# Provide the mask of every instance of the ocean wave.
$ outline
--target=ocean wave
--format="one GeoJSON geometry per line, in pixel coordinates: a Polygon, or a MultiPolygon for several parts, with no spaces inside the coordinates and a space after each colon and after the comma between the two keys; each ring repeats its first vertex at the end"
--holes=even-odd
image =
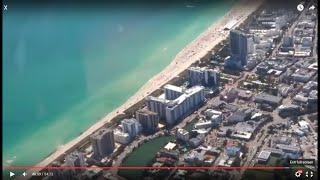
{"type": "Polygon", "coordinates": [[[12,164],[14,160],[10,159],[8,160],[6,160],[7,165],[8,164],[12,164]]]}
{"type": "Polygon", "coordinates": [[[196,6],[192,5],[186,5],[187,8],[194,8],[196,6]]]}

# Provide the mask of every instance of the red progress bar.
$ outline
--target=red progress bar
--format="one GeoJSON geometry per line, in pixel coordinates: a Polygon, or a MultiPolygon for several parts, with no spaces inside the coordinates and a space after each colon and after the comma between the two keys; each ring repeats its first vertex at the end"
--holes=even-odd
{"type": "Polygon", "coordinates": [[[56,169],[68,170],[69,169],[94,169],[113,170],[117,169],[122,170],[131,170],[152,169],[163,169],[168,170],[172,169],[193,170],[197,170],[201,169],[206,170],[216,170],[220,169],[235,170],[243,169],[260,170],[278,170],[289,169],[289,167],[275,166],[259,166],[255,167],[251,166],[228,167],[221,167],[217,166],[205,167],[185,166],[171,167],[162,167],[142,166],[121,166],[101,167],[96,167],[98,166],[92,167],[78,167],[68,166],[58,167],[48,166],[44,167],[36,166],[4,166],[4,169],[9,170],[15,170],[36,169],[41,169],[41,170],[45,169],[49,170],[56,169]]]}

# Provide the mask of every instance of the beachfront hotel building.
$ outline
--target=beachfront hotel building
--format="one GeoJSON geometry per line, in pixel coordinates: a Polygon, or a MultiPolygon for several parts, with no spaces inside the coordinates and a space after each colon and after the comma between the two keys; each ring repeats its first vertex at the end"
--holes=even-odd
{"type": "Polygon", "coordinates": [[[183,118],[189,114],[194,109],[198,106],[203,102],[205,98],[204,91],[204,87],[202,86],[194,86],[188,89],[183,89],[177,88],[179,87],[173,88],[171,84],[170,86],[166,86],[167,91],[163,94],[158,97],[154,97],[150,96],[146,98],[146,104],[149,110],[150,110],[159,114],[161,114],[165,113],[164,118],[168,126],[174,125],[178,120],[183,118]],[[172,100],[169,100],[165,98],[174,96],[178,93],[179,93],[182,92],[181,95],[176,98],[172,100]],[[171,91],[174,91],[177,90],[177,93],[171,91]]]}
{"type": "Polygon", "coordinates": [[[65,163],[67,166],[76,167],[86,166],[85,159],[85,158],[84,154],[78,151],[75,151],[67,155],[65,159],[65,163]]]}
{"type": "Polygon", "coordinates": [[[230,33],[230,51],[231,57],[229,61],[226,61],[226,66],[228,66],[234,68],[242,68],[246,65],[247,65],[248,54],[252,54],[254,51],[254,45],[253,38],[245,33],[238,30],[231,30],[230,33]]]}
{"type": "Polygon", "coordinates": [[[164,86],[165,98],[165,99],[169,100],[173,100],[177,98],[183,94],[183,88],[181,87],[176,86],[169,84],[168,84],[164,86]]]}
{"type": "Polygon", "coordinates": [[[215,70],[204,67],[192,67],[188,68],[188,79],[191,86],[200,85],[207,87],[209,87],[218,86],[220,77],[218,72],[215,70]]]}
{"type": "Polygon", "coordinates": [[[142,128],[141,124],[135,119],[133,118],[129,118],[131,119],[125,119],[121,121],[121,123],[123,130],[124,133],[128,133],[130,137],[130,139],[133,139],[135,137],[141,132],[142,128]]]}
{"type": "Polygon", "coordinates": [[[158,114],[145,108],[144,109],[140,109],[137,111],[136,112],[136,119],[138,120],[142,127],[142,130],[147,133],[154,133],[157,129],[159,121],[159,117],[158,114]]]}
{"type": "Polygon", "coordinates": [[[169,101],[164,98],[164,94],[158,97],[148,96],[146,98],[146,104],[149,110],[150,110],[157,113],[158,114],[160,119],[165,119],[166,112],[165,114],[166,105],[169,101]]]}
{"type": "Polygon", "coordinates": [[[169,102],[166,108],[166,120],[169,125],[172,125],[176,123],[178,119],[182,119],[183,118],[190,113],[191,109],[192,110],[204,101],[204,87],[202,86],[192,86],[194,87],[188,89],[184,91],[184,94],[183,94],[176,99],[172,101],[169,102]]]}
{"type": "Polygon", "coordinates": [[[112,153],[115,147],[114,136],[114,134],[113,130],[104,128],[93,134],[90,138],[94,154],[94,157],[97,159],[101,159],[112,153]]]}

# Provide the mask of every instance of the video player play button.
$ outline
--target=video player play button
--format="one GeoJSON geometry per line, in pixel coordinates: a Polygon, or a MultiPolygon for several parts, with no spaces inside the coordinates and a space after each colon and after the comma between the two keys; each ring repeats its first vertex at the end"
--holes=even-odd
{"type": "Polygon", "coordinates": [[[9,172],[9,176],[11,177],[15,175],[15,173],[11,172],[9,172]]]}

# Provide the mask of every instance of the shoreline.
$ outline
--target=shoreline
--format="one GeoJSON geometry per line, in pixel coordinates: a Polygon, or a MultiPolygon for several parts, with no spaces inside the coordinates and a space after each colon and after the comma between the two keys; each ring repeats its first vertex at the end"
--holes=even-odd
{"type": "MultiPolygon", "coordinates": [[[[215,22],[195,39],[180,51],[169,65],[159,73],[146,82],[141,88],[122,105],[108,114],[74,139],[66,144],[59,147],[52,153],[35,166],[39,167],[43,167],[47,166],[57,159],[60,158],[87,139],[94,132],[103,127],[119,114],[124,114],[127,109],[139,102],[156,90],[160,88],[168,82],[186,69],[195,62],[202,58],[218,44],[229,36],[229,31],[219,32],[223,31],[223,27],[232,19],[236,19],[238,21],[235,27],[239,25],[262,4],[263,0],[258,1],[252,0],[243,0],[235,3],[232,7],[225,15],[215,22]],[[248,8],[248,4],[251,3],[248,8]]],[[[41,169],[36,169],[36,171],[41,171],[41,169]]]]}

